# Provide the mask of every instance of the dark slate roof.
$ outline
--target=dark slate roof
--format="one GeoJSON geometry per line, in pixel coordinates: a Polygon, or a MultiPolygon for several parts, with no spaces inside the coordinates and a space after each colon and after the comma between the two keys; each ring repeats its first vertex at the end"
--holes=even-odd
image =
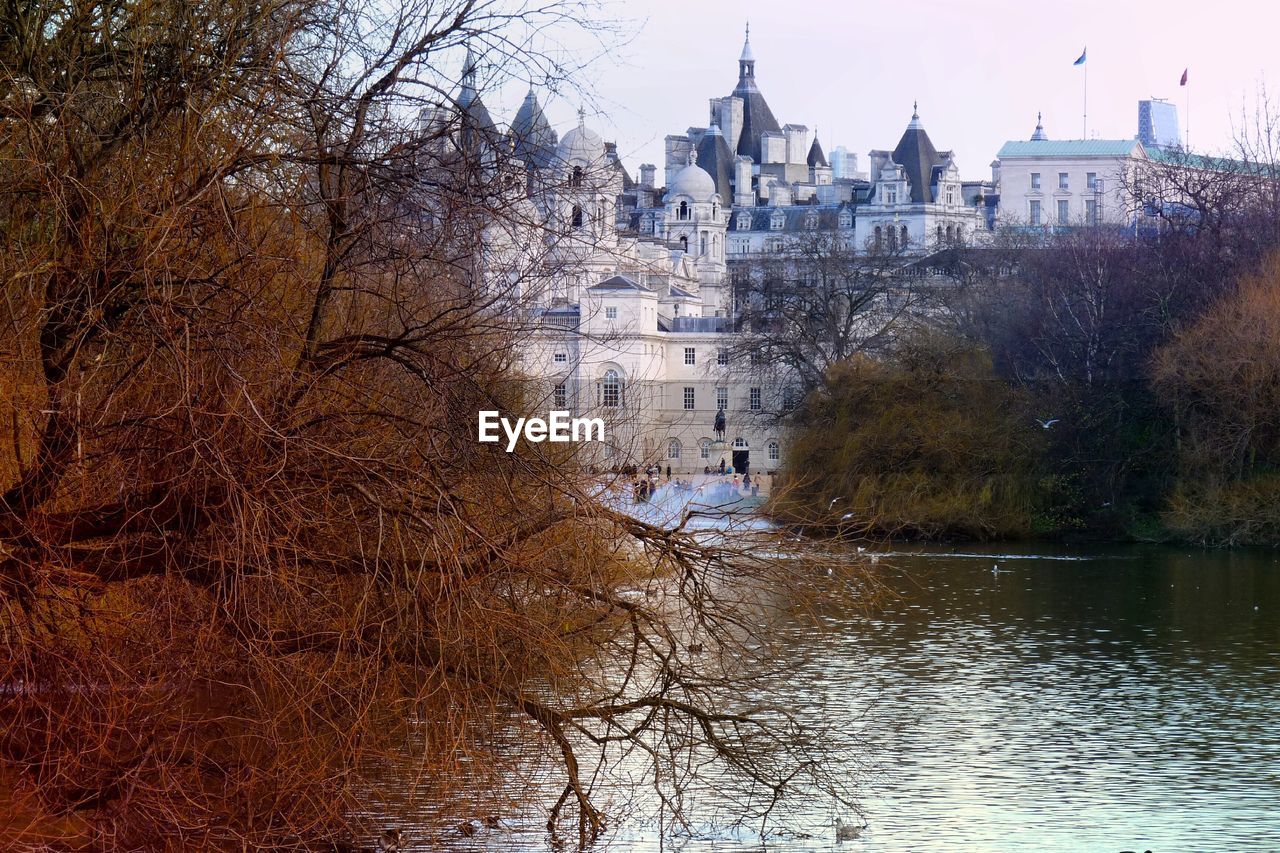
{"type": "Polygon", "coordinates": [[[591,289],[596,290],[638,290],[643,291],[647,289],[626,275],[619,274],[611,277],[593,286],[591,289]]]}
{"type": "Polygon", "coordinates": [[[754,74],[754,61],[740,61],[740,77],[732,95],[743,99],[743,124],[737,147],[737,154],[752,157],[756,163],[762,162],[760,139],[761,134],[767,132],[781,132],[781,127],[768,106],[762,94],[756,85],[754,74]]]}
{"type": "Polygon", "coordinates": [[[671,297],[693,298],[695,295],[680,287],[672,284],[669,289],[671,297]]]}
{"type": "Polygon", "coordinates": [[[525,162],[530,168],[546,168],[554,163],[558,141],[558,136],[547,120],[531,87],[511,124],[509,134],[514,155],[525,162]]]}
{"type": "Polygon", "coordinates": [[[795,205],[776,207],[736,208],[732,213],[729,224],[729,231],[772,231],[772,220],[775,212],[781,212],[784,218],[783,232],[791,232],[806,230],[809,216],[816,214],[818,229],[834,229],[839,227],[839,218],[842,211],[847,209],[850,214],[856,214],[853,205],[842,203],[838,205],[795,205]],[[746,227],[742,227],[743,213],[749,214],[750,224],[746,227]]]}
{"type": "Polygon", "coordinates": [[[718,127],[712,126],[699,142],[696,151],[696,164],[711,175],[722,203],[731,203],[733,198],[731,183],[733,177],[734,155],[718,127]]]}
{"type": "Polygon", "coordinates": [[[919,119],[918,114],[914,114],[912,120],[893,152],[892,157],[894,162],[904,167],[907,178],[911,186],[911,202],[916,203],[933,203],[931,186],[933,167],[941,163],[942,159],[930,140],[919,119]]]}
{"type": "Polygon", "coordinates": [[[815,134],[811,147],[808,153],[807,162],[811,168],[817,166],[828,168],[829,164],[815,132],[815,134]]]}

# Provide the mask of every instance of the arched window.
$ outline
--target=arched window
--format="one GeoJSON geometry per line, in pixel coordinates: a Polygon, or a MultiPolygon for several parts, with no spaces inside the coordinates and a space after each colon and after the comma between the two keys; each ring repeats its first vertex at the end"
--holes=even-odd
{"type": "Polygon", "coordinates": [[[678,210],[678,219],[683,220],[687,220],[689,217],[689,207],[687,201],[681,201],[678,210]]]}
{"type": "Polygon", "coordinates": [[[682,448],[681,443],[678,439],[672,439],[668,442],[667,449],[667,459],[680,460],[682,448]]]}
{"type": "Polygon", "coordinates": [[[718,259],[720,255],[721,245],[719,235],[713,235],[713,257],[718,259]]]}
{"type": "Polygon", "coordinates": [[[581,227],[583,224],[583,212],[581,206],[575,205],[572,211],[571,223],[573,227],[581,227]]]}
{"type": "Polygon", "coordinates": [[[769,441],[767,445],[767,457],[770,462],[777,462],[780,458],[780,447],[778,441],[769,441]]]}
{"type": "Polygon", "coordinates": [[[732,447],[737,450],[744,450],[750,448],[747,440],[741,437],[738,437],[734,439],[732,447]]]}
{"type": "Polygon", "coordinates": [[[943,240],[943,227],[940,223],[936,227],[936,239],[937,243],[941,244],[943,240]]]}
{"type": "Polygon", "coordinates": [[[958,225],[956,231],[956,236],[957,242],[963,243],[964,239],[963,225],[958,225]]]}
{"type": "Polygon", "coordinates": [[[882,245],[882,227],[877,225],[874,229],[874,245],[876,249],[880,249],[882,245]]]}
{"type": "Polygon", "coordinates": [[[680,236],[679,240],[681,247],[684,252],[688,252],[688,240],[687,236],[680,236]]]}
{"type": "Polygon", "coordinates": [[[604,375],[602,386],[602,405],[607,408],[616,408],[620,405],[621,399],[621,380],[617,371],[610,369],[604,375]]]}
{"type": "Polygon", "coordinates": [[[908,229],[906,225],[902,225],[900,231],[901,244],[904,248],[908,246],[909,240],[908,229]]]}
{"type": "Polygon", "coordinates": [[[953,230],[953,226],[949,224],[946,228],[946,239],[948,243],[952,242],[954,237],[953,230]]]}
{"type": "Polygon", "coordinates": [[[699,455],[701,459],[709,459],[711,450],[711,441],[705,438],[699,441],[699,455]]]}
{"type": "Polygon", "coordinates": [[[888,242],[890,251],[896,251],[898,247],[897,229],[892,226],[889,226],[888,231],[888,242]]]}
{"type": "Polygon", "coordinates": [[[582,186],[583,169],[579,166],[574,166],[572,170],[570,182],[571,187],[577,188],[582,186]]]}
{"type": "Polygon", "coordinates": [[[706,255],[708,246],[707,235],[704,231],[700,236],[700,254],[706,255]]]}

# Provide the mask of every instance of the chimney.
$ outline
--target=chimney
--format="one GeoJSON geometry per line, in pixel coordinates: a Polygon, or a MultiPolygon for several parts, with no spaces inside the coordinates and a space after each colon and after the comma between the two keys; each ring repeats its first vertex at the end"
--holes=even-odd
{"type": "Polygon", "coordinates": [[[647,163],[640,166],[640,185],[645,188],[650,190],[654,189],[654,182],[656,171],[656,165],[647,163]]]}

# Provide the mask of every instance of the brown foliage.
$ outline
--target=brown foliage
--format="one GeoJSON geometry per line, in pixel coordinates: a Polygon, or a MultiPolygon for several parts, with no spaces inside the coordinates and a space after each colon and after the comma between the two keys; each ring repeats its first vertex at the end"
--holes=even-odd
{"type": "Polygon", "coordinates": [[[1243,278],[1235,292],[1223,298],[1154,355],[1152,384],[1178,420],[1180,446],[1180,481],[1169,518],[1174,529],[1203,541],[1274,541],[1280,534],[1275,522],[1275,473],[1280,463],[1280,258],[1273,258],[1260,273],[1243,278]]]}
{"type": "Polygon", "coordinates": [[[781,573],[775,562],[727,554],[688,533],[657,530],[594,502],[572,467],[530,453],[509,455],[473,441],[476,409],[519,407],[521,388],[509,378],[512,346],[522,331],[514,296],[543,270],[537,233],[521,269],[504,270],[502,290],[486,286],[495,223],[514,232],[529,226],[504,167],[450,108],[447,61],[467,38],[517,53],[533,31],[578,16],[579,5],[473,2],[350,5],[306,0],[68,4],[50,1],[0,10],[0,141],[5,233],[0,478],[0,780],[32,820],[5,841],[32,844],[51,833],[101,847],[313,847],[361,832],[360,817],[394,813],[388,790],[478,813],[485,792],[500,802],[506,774],[546,758],[556,781],[550,825],[574,819],[582,841],[602,830],[599,765],[644,760],[659,792],[672,803],[708,756],[770,795],[738,817],[769,815],[783,786],[835,785],[812,760],[822,745],[794,729],[787,713],[755,715],[746,696],[771,667],[765,613],[790,611],[794,599],[748,603],[724,590],[756,589],[781,573]],[[455,117],[423,128],[396,119],[425,106],[455,117]],[[689,635],[716,653],[691,657],[689,635]]]}

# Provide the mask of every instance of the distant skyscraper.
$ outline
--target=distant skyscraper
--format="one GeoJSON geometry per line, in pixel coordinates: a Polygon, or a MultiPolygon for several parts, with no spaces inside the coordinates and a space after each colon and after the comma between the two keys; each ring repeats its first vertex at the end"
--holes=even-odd
{"type": "Polygon", "coordinates": [[[1138,139],[1145,147],[1176,148],[1182,146],[1176,105],[1165,100],[1153,98],[1154,99],[1138,101],[1138,139]]]}
{"type": "Polygon", "coordinates": [[[836,179],[854,179],[867,177],[858,172],[858,153],[848,152],[844,145],[835,147],[831,157],[832,176],[836,179]]]}

